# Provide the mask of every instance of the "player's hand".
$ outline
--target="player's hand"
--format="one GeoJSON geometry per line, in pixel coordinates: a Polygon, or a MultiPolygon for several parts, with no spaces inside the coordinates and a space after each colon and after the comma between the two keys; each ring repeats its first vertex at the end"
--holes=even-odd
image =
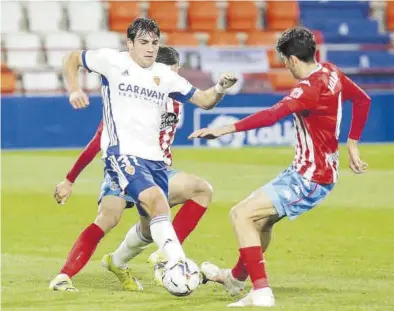
{"type": "Polygon", "coordinates": [[[71,196],[72,192],[72,185],[73,185],[69,180],[65,179],[65,180],[58,184],[55,188],[54,193],[54,197],[58,204],[62,204],[62,205],[66,203],[67,199],[71,196]]]}
{"type": "Polygon", "coordinates": [[[238,79],[234,74],[230,73],[226,73],[222,74],[219,80],[218,84],[225,90],[233,86],[238,80],[238,79]]]}
{"type": "Polygon", "coordinates": [[[228,126],[217,128],[205,128],[194,131],[193,133],[189,135],[188,139],[191,140],[195,138],[215,139],[221,136],[231,133],[235,132],[235,128],[233,124],[228,126]]]}
{"type": "Polygon", "coordinates": [[[87,107],[89,104],[89,99],[87,94],[81,90],[77,90],[72,92],[69,97],[69,100],[74,109],[79,109],[87,107]]]}
{"type": "Polygon", "coordinates": [[[358,147],[357,142],[356,140],[348,139],[347,145],[348,147],[349,162],[349,166],[352,170],[354,173],[359,174],[365,173],[367,169],[368,165],[368,164],[364,162],[360,159],[358,147]]]}

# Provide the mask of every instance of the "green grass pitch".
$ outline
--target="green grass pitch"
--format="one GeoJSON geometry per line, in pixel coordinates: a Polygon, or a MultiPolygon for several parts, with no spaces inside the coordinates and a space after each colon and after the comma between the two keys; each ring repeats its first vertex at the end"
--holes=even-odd
{"type": "MultiPolygon", "coordinates": [[[[133,293],[122,291],[115,277],[100,267],[101,256],[115,249],[136,219],[136,210],[126,211],[120,224],[101,243],[91,261],[74,280],[81,292],[73,293],[49,292],[48,282],[57,274],[72,244],[82,229],[93,221],[97,210],[96,201],[102,174],[102,164],[98,159],[82,174],[67,205],[59,207],[52,198],[53,188],[63,178],[79,151],[23,151],[2,153],[2,306],[3,310],[60,311],[133,310],[137,311],[150,310],[170,311],[175,310],[226,311],[226,304],[236,300],[227,295],[219,285],[211,284],[201,287],[189,297],[177,298],[170,295],[163,289],[154,285],[152,268],[145,263],[149,254],[155,248],[150,248],[131,264],[136,276],[141,279],[145,287],[145,292],[133,293]]],[[[369,145],[360,147],[362,158],[369,163],[369,173],[356,177],[347,167],[346,151],[342,150],[340,179],[332,194],[317,208],[293,221],[284,220],[275,227],[272,245],[265,256],[271,284],[277,297],[277,310],[309,311],[314,310],[394,310],[394,145],[369,145]]],[[[291,148],[247,148],[239,150],[203,150],[181,149],[175,150],[175,167],[205,177],[214,187],[214,200],[201,223],[184,244],[187,255],[198,263],[209,260],[223,267],[232,267],[237,257],[237,248],[228,216],[230,208],[238,201],[274,177],[291,162],[293,152],[291,148]]]]}

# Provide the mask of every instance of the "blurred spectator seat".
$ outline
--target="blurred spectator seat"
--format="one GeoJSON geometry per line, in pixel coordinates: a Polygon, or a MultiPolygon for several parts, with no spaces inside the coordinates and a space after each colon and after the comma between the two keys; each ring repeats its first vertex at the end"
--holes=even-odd
{"type": "Polygon", "coordinates": [[[93,73],[88,73],[88,71],[83,69],[80,70],[79,79],[80,85],[82,85],[85,90],[91,92],[99,92],[101,87],[101,75],[91,72],[93,73]]]}
{"type": "Polygon", "coordinates": [[[270,30],[277,30],[281,31],[298,25],[299,15],[299,9],[297,1],[266,1],[266,8],[267,28],[270,30]]]}
{"type": "Polygon", "coordinates": [[[7,94],[12,93],[15,91],[16,87],[16,83],[17,81],[15,73],[5,66],[3,64],[1,67],[1,94],[7,94]]]}
{"type": "Polygon", "coordinates": [[[85,38],[85,48],[88,49],[111,48],[112,49],[120,49],[122,45],[121,46],[121,41],[119,33],[115,32],[101,31],[103,32],[95,32],[87,34],[85,38]]]}
{"type": "Polygon", "coordinates": [[[189,1],[188,14],[188,25],[189,30],[194,31],[211,31],[216,29],[218,24],[218,20],[220,12],[220,10],[215,2],[211,1],[189,1]]]}
{"type": "Polygon", "coordinates": [[[208,45],[213,46],[238,46],[240,43],[237,33],[222,31],[211,32],[208,42],[208,45]]]}
{"type": "Polygon", "coordinates": [[[231,31],[248,31],[256,29],[257,25],[259,10],[254,1],[239,1],[232,2],[228,2],[227,15],[227,29],[231,31]]]}
{"type": "Polygon", "coordinates": [[[275,71],[272,71],[268,72],[268,79],[270,83],[273,90],[278,91],[287,91],[294,87],[296,85],[297,81],[292,77],[291,73],[287,70],[279,70],[275,71]]]}
{"type": "Polygon", "coordinates": [[[21,69],[26,68],[36,68],[39,64],[39,58],[42,54],[40,37],[37,34],[20,32],[22,33],[10,33],[5,35],[3,39],[4,45],[7,52],[7,63],[8,67],[21,69]]]}
{"type": "Polygon", "coordinates": [[[194,33],[182,32],[169,32],[171,33],[167,33],[167,44],[170,46],[184,46],[195,47],[199,45],[199,41],[197,37],[194,33]]]}
{"type": "Polygon", "coordinates": [[[150,1],[148,13],[149,17],[155,20],[160,26],[160,31],[170,31],[178,29],[180,11],[178,6],[177,1],[150,1]]]}
{"type": "Polygon", "coordinates": [[[303,24],[310,29],[318,29],[323,33],[325,43],[354,43],[363,44],[372,43],[379,44],[379,43],[386,44],[391,40],[388,34],[379,34],[378,23],[376,20],[364,19],[354,19],[346,20],[336,17],[329,20],[324,20],[311,17],[303,20],[303,24]]]}
{"type": "Polygon", "coordinates": [[[369,16],[369,12],[370,10],[369,5],[369,1],[299,1],[300,13],[301,20],[309,18],[313,18],[323,20],[327,20],[327,17],[334,18],[340,18],[344,20],[365,19],[369,16]]]}
{"type": "Polygon", "coordinates": [[[12,33],[21,31],[22,27],[23,18],[22,9],[20,3],[21,2],[16,1],[10,2],[6,2],[2,1],[1,6],[2,13],[1,16],[1,33],[12,33]]]}
{"type": "Polygon", "coordinates": [[[136,1],[109,1],[108,4],[108,10],[109,28],[114,31],[124,33],[126,33],[127,28],[134,19],[140,16],[141,12],[140,4],[136,1]]]}
{"type": "Polygon", "coordinates": [[[387,0],[386,12],[386,21],[387,29],[394,31],[394,1],[391,1],[387,0]]]}
{"type": "Polygon", "coordinates": [[[265,46],[263,45],[275,46],[280,35],[280,33],[279,32],[271,31],[255,31],[247,34],[248,35],[245,44],[249,46],[265,46]]]}
{"type": "Polygon", "coordinates": [[[46,50],[47,56],[47,61],[48,65],[54,68],[60,68],[62,65],[62,60],[66,53],[73,50],[77,50],[82,49],[82,44],[80,36],[74,33],[66,32],[59,32],[57,33],[52,33],[47,35],[44,39],[44,46],[46,50]]]}
{"type": "Polygon", "coordinates": [[[63,8],[61,2],[51,1],[38,1],[40,2],[32,1],[27,1],[26,4],[26,8],[28,20],[29,30],[32,32],[55,32],[60,30],[61,23],[63,18],[63,8]]]}
{"type": "Polygon", "coordinates": [[[23,72],[22,75],[23,88],[25,92],[30,93],[39,93],[48,92],[52,93],[57,90],[57,91],[62,87],[60,83],[58,74],[53,71],[43,71],[41,72],[23,72]]]}
{"type": "Polygon", "coordinates": [[[68,14],[70,30],[76,32],[87,32],[98,31],[103,28],[102,26],[104,19],[104,12],[102,3],[99,1],[68,1],[66,3],[68,14]]]}
{"type": "Polygon", "coordinates": [[[394,54],[387,51],[375,51],[327,51],[327,60],[331,61],[340,67],[345,68],[352,68],[369,69],[373,68],[388,69],[394,69],[394,54]]]}

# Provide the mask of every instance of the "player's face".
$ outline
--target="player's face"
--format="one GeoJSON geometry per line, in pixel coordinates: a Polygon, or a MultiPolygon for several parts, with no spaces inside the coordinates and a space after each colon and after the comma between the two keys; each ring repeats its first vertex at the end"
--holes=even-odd
{"type": "Polygon", "coordinates": [[[300,61],[295,57],[291,55],[290,57],[287,57],[283,55],[281,55],[283,61],[286,67],[290,71],[294,78],[299,79],[301,78],[299,73],[299,69],[300,61]]]}
{"type": "Polygon", "coordinates": [[[158,51],[159,47],[159,38],[155,34],[151,33],[141,34],[141,35],[137,34],[136,38],[132,41],[128,39],[127,42],[127,46],[130,54],[134,61],[142,67],[144,68],[149,67],[153,64],[157,56],[158,51]]]}

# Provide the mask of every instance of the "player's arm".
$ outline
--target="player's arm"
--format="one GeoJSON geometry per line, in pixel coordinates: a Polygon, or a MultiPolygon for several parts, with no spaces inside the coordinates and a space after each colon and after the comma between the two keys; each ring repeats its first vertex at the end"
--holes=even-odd
{"type": "Polygon", "coordinates": [[[213,87],[205,91],[199,90],[192,86],[187,80],[175,73],[171,72],[170,74],[173,75],[172,85],[172,89],[169,95],[172,99],[182,102],[188,101],[205,110],[211,109],[217,105],[224,95],[226,90],[227,89],[236,83],[237,79],[231,74],[226,74],[222,75],[218,83],[213,87]]]}
{"type": "Polygon", "coordinates": [[[78,75],[79,67],[83,66],[82,59],[82,51],[72,51],[65,56],[63,60],[63,75],[69,94],[69,100],[73,108],[77,109],[87,107],[89,104],[89,99],[86,93],[83,92],[81,87],[79,84],[78,75]]]}
{"type": "Polygon", "coordinates": [[[65,179],[55,187],[54,196],[56,200],[59,204],[64,204],[70,196],[72,192],[72,186],[75,181],[84,168],[91,163],[91,162],[100,151],[100,145],[101,137],[103,126],[102,120],[93,138],[84,149],[76,161],[71,169],[67,174],[65,179]]]}
{"type": "Polygon", "coordinates": [[[200,90],[196,90],[196,91],[190,99],[190,102],[194,104],[200,108],[207,110],[214,108],[224,96],[226,90],[232,86],[237,82],[237,78],[231,73],[227,73],[222,75],[218,83],[214,86],[204,91],[200,90]]]}
{"type": "Polygon", "coordinates": [[[236,132],[245,131],[270,126],[289,115],[304,110],[311,110],[315,108],[320,94],[319,86],[304,91],[304,87],[298,87],[292,90],[292,92],[275,105],[269,108],[250,115],[232,124],[215,129],[201,129],[196,131],[189,136],[189,139],[198,138],[214,139],[218,137],[236,132]]]}
{"type": "Polygon", "coordinates": [[[79,84],[78,73],[80,67],[84,67],[90,72],[95,72],[100,74],[106,76],[109,68],[110,60],[114,55],[114,50],[108,49],[98,49],[100,50],[77,51],[70,52],[63,58],[63,74],[69,94],[69,100],[72,106],[76,109],[87,107],[89,104],[89,99],[86,93],[85,94],[79,84]]]}
{"type": "Polygon", "coordinates": [[[349,78],[345,74],[342,77],[343,92],[343,96],[344,100],[350,100],[352,103],[352,116],[351,127],[349,132],[347,144],[348,148],[349,160],[349,166],[354,172],[358,174],[363,173],[366,171],[368,165],[361,160],[359,154],[358,146],[358,142],[361,136],[363,130],[367,121],[371,103],[371,98],[356,84],[349,78]]]}

